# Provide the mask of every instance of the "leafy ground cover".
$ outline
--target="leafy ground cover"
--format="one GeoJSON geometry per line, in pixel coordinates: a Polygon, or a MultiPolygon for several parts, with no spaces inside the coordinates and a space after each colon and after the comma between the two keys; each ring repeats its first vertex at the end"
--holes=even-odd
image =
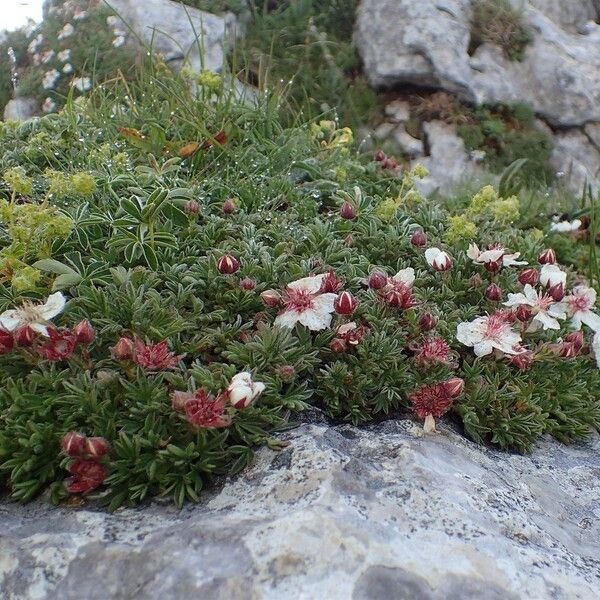
{"type": "Polygon", "coordinates": [[[157,495],[172,497],[178,504],[195,499],[215,477],[243,469],[257,444],[279,445],[273,433],[290,426],[306,405],[320,406],[332,419],[359,422],[413,412],[430,432],[444,412],[461,423],[469,438],[524,452],[545,432],[564,442],[582,438],[600,425],[597,328],[592,268],[578,275],[574,238],[589,238],[589,265],[595,264],[595,211],[582,223],[561,222],[550,234],[545,197],[520,191],[505,176],[499,191],[491,187],[449,202],[423,199],[414,186],[424,170],[402,171],[382,156],[361,155],[353,141],[352,130],[326,119],[285,125],[279,95],[262,95],[258,106],[236,104],[218,77],[207,78],[197,97],[190,95],[189,82],[157,62],[134,83],[117,80],[69,101],[61,113],[0,127],[0,274],[0,486],[22,501],[49,489],[55,502],[75,493],[96,495],[113,508],[157,495]],[[557,241],[559,258],[549,248],[557,241]]]}

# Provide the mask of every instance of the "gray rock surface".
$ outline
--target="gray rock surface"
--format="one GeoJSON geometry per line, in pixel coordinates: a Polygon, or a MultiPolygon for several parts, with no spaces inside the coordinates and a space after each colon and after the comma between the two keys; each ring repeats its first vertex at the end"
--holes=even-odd
{"type": "MultiPolygon", "coordinates": [[[[464,100],[475,104],[525,102],[539,115],[556,126],[578,126],[590,121],[600,121],[600,26],[590,25],[588,35],[582,35],[568,31],[549,16],[525,0],[522,20],[533,34],[534,40],[527,48],[523,62],[511,61],[504,56],[501,49],[486,43],[469,56],[471,4],[469,0],[363,0],[358,9],[355,33],[355,40],[365,66],[365,71],[372,85],[379,87],[391,87],[408,83],[443,89],[455,93],[464,100]]],[[[541,2],[546,10],[550,11],[549,2],[541,2]]],[[[581,0],[572,3],[580,7],[581,0]]]]}
{"type": "Polygon", "coordinates": [[[219,16],[192,8],[170,0],[105,0],[145,44],[152,47],[154,51],[163,55],[165,62],[179,68],[185,59],[194,70],[208,69],[220,73],[224,64],[226,49],[236,36],[236,17],[231,13],[227,13],[223,16],[219,16]]]}
{"type": "MultiPolygon", "coordinates": [[[[557,133],[554,137],[554,146],[550,161],[552,168],[566,178],[568,188],[575,193],[581,193],[585,184],[590,184],[595,193],[600,187],[600,150],[593,142],[592,137],[581,131],[573,130],[557,133]]],[[[595,134],[596,129],[586,128],[595,134]]]]}
{"type": "MultiPolygon", "coordinates": [[[[583,25],[588,22],[597,20],[600,16],[599,10],[600,6],[595,0],[530,0],[530,4],[547,16],[560,26],[570,29],[575,32],[583,25]]],[[[518,7],[519,3],[514,3],[518,7]]]]}
{"type": "Polygon", "coordinates": [[[38,104],[35,99],[28,97],[18,97],[13,99],[9,100],[4,109],[4,120],[20,120],[18,121],[26,120],[40,113],[38,104]]]}
{"type": "Polygon", "coordinates": [[[280,453],[259,449],[253,466],[195,506],[187,506],[181,511],[156,505],[118,511],[113,516],[92,509],[52,508],[39,501],[28,505],[0,504],[0,596],[4,600],[139,600],[283,600],[393,600],[400,599],[423,600],[598,600],[600,591],[600,438],[568,447],[545,438],[531,456],[512,455],[474,445],[442,422],[440,435],[423,437],[422,429],[411,421],[391,421],[359,430],[349,425],[330,427],[323,423],[307,424],[284,435],[292,444],[280,453]]]}

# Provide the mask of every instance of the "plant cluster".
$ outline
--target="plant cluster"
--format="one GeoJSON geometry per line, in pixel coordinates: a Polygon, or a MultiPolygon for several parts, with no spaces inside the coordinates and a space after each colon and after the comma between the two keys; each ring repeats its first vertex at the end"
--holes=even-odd
{"type": "Polygon", "coordinates": [[[544,233],[519,228],[520,202],[505,191],[486,188],[466,201],[458,216],[439,201],[425,200],[415,189],[415,181],[427,175],[423,167],[405,171],[383,154],[364,156],[355,151],[351,131],[333,120],[283,126],[277,96],[260,97],[257,106],[238,104],[223,84],[218,93],[192,95],[187,78],[168,73],[161,64],[141,74],[139,83],[93,89],[84,102],[71,102],[58,114],[0,126],[0,195],[6,215],[0,225],[2,250],[16,246],[10,218],[24,205],[44,223],[60,217],[69,226],[48,233],[29,215],[22,227],[43,242],[43,257],[28,251],[19,258],[41,274],[24,289],[5,280],[0,286],[0,486],[24,501],[49,488],[56,502],[72,493],[91,494],[114,508],[156,495],[171,496],[178,504],[195,499],[214,478],[243,469],[257,444],[281,447],[272,434],[290,426],[308,404],[320,407],[329,417],[354,423],[414,412],[429,432],[443,413],[460,422],[471,439],[525,452],[544,432],[568,443],[600,427],[597,318],[594,291],[574,269],[559,265],[544,233]]]}
{"type": "Polygon", "coordinates": [[[470,52],[474,52],[476,48],[485,43],[495,44],[501,48],[508,59],[516,61],[522,61],[527,47],[533,40],[532,34],[522,21],[521,12],[513,6],[509,0],[472,0],[472,4],[470,52]]]}

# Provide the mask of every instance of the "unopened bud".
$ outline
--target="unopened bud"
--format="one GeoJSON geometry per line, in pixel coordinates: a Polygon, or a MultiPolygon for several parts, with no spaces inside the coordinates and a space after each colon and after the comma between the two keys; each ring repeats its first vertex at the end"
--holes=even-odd
{"type": "Polygon", "coordinates": [[[281,294],[276,290],[270,289],[262,292],[260,295],[261,300],[266,307],[272,308],[276,307],[280,304],[282,299],[281,294]]]}
{"type": "Polygon", "coordinates": [[[368,280],[368,284],[369,288],[377,290],[383,288],[387,283],[388,278],[386,274],[379,270],[375,270],[370,273],[368,280]]]}
{"type": "Polygon", "coordinates": [[[538,283],[539,279],[539,274],[536,268],[529,268],[520,272],[518,276],[518,280],[523,286],[528,284],[534,286],[538,283]]]}
{"type": "Polygon", "coordinates": [[[424,247],[427,243],[427,236],[423,230],[416,230],[412,235],[410,239],[411,244],[416,247],[424,247]]]}
{"type": "Polygon", "coordinates": [[[353,313],[357,306],[359,302],[349,291],[344,291],[338,296],[334,302],[334,308],[337,314],[344,315],[349,315],[353,313]]]}
{"type": "Polygon", "coordinates": [[[437,320],[430,312],[424,312],[420,317],[418,322],[420,329],[424,332],[430,331],[430,330],[434,329],[437,324],[437,320]]]}
{"type": "Polygon", "coordinates": [[[343,219],[350,220],[354,219],[356,216],[356,208],[350,202],[346,201],[342,205],[340,209],[340,215],[343,219]]]}
{"type": "Polygon", "coordinates": [[[234,256],[226,254],[221,257],[218,261],[217,265],[218,271],[222,274],[233,274],[237,272],[240,267],[240,263],[234,256]]]}
{"type": "Polygon", "coordinates": [[[541,264],[556,264],[556,255],[554,249],[544,249],[540,254],[537,261],[541,264]]]}
{"type": "Polygon", "coordinates": [[[489,300],[493,302],[499,302],[502,298],[502,291],[500,287],[495,283],[491,283],[485,290],[485,297],[489,300]]]}
{"type": "Polygon", "coordinates": [[[236,210],[236,204],[234,200],[230,198],[230,199],[225,200],[225,201],[222,208],[223,212],[228,215],[233,214],[236,210]]]}

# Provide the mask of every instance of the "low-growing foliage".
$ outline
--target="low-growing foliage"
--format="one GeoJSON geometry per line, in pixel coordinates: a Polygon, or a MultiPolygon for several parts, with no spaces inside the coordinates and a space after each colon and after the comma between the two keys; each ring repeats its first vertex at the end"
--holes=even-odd
{"type": "Polygon", "coordinates": [[[93,493],[113,508],[162,494],[180,504],[197,496],[214,478],[243,469],[257,444],[280,447],[274,433],[290,426],[308,404],[319,406],[331,418],[357,423],[413,411],[431,432],[438,416],[448,412],[472,439],[526,452],[544,432],[566,442],[584,437],[600,424],[594,293],[573,269],[556,265],[544,232],[520,229],[521,203],[488,186],[451,213],[441,201],[423,199],[414,183],[427,174],[421,167],[407,172],[356,152],[351,131],[332,120],[283,126],[278,96],[264,95],[255,107],[235,102],[226,87],[211,81],[193,97],[187,78],[173,75],[159,62],[133,85],[119,80],[44,118],[0,125],[1,244],[4,260],[13,255],[30,275],[25,286],[17,270],[4,270],[0,299],[0,486],[24,501],[49,487],[56,502],[70,493],[93,493]]]}

